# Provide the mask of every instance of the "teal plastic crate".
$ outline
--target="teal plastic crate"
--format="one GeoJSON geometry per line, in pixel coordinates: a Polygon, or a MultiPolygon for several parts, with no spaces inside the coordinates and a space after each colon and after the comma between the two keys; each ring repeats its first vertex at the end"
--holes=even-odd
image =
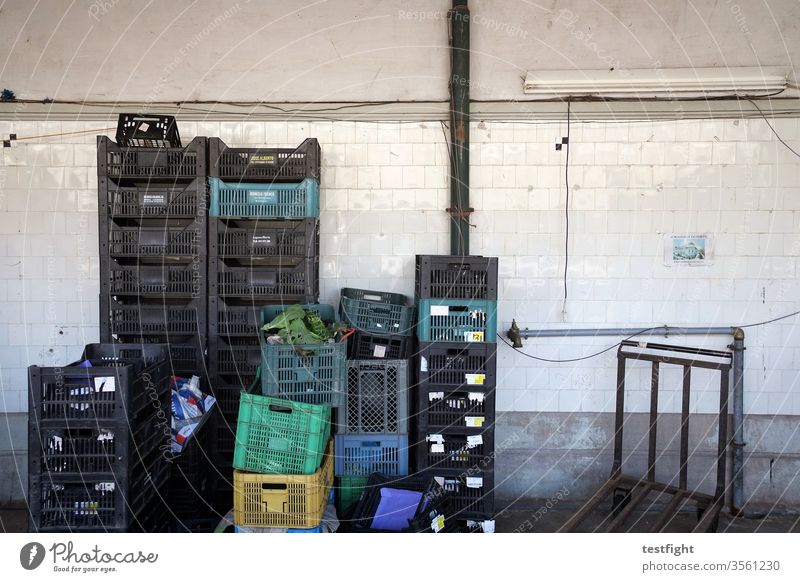
{"type": "Polygon", "coordinates": [[[377,334],[393,334],[403,336],[407,336],[413,333],[415,323],[414,312],[414,306],[406,306],[406,296],[401,294],[350,288],[342,288],[341,293],[339,312],[343,321],[359,331],[377,334]]]}
{"type": "Polygon", "coordinates": [[[278,344],[269,346],[261,333],[260,338],[262,353],[262,394],[313,404],[326,404],[334,407],[345,406],[347,397],[347,342],[300,345],[278,344]]]}
{"type": "Polygon", "coordinates": [[[418,317],[417,332],[419,340],[429,342],[474,342],[495,343],[497,331],[497,302],[484,300],[452,299],[424,299],[417,302],[418,317]]]}
{"type": "Polygon", "coordinates": [[[315,473],[320,466],[331,431],[331,408],[327,406],[295,402],[272,397],[249,394],[243,391],[240,396],[240,403],[233,460],[233,467],[240,470],[258,473],[309,475],[315,473]]]}
{"type": "Polygon", "coordinates": [[[319,183],[316,179],[308,178],[298,183],[239,183],[225,182],[213,177],[209,179],[210,195],[209,217],[242,218],[287,219],[318,218],[320,213],[319,195],[319,183]]]}

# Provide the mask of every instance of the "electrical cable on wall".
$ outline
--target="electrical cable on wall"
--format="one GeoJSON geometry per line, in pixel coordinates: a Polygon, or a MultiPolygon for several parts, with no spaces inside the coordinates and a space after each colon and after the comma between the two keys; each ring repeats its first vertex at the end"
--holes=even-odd
{"type": "Polygon", "coordinates": [[[565,190],[566,194],[565,201],[565,231],[564,252],[565,252],[563,281],[564,292],[562,308],[562,320],[566,322],[567,316],[568,284],[569,243],[570,229],[570,218],[569,214],[570,200],[569,169],[570,136],[571,120],[571,106],[569,98],[567,101],[567,129],[566,142],[562,141],[562,145],[566,147],[565,158],[565,190]]]}

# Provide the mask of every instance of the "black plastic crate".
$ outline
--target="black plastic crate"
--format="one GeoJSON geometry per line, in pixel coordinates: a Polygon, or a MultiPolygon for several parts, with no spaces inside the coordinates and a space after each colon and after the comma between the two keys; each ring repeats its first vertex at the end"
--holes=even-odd
{"type": "Polygon", "coordinates": [[[415,338],[411,336],[387,335],[376,335],[357,331],[349,340],[348,345],[349,351],[348,358],[353,359],[383,359],[390,360],[411,358],[415,338]]]}
{"type": "Polygon", "coordinates": [[[316,138],[308,138],[295,148],[276,148],[272,147],[252,148],[229,148],[220,138],[210,138],[208,143],[209,161],[209,175],[226,181],[243,182],[299,182],[307,178],[320,179],[321,150],[316,138]]]}
{"type": "Polygon", "coordinates": [[[114,222],[108,222],[108,233],[100,232],[100,256],[107,255],[116,258],[149,259],[197,260],[201,265],[207,255],[205,225],[203,221],[185,221],[158,224],[136,225],[121,225],[114,222]]]}
{"type": "Polygon", "coordinates": [[[176,517],[184,518],[202,515],[210,511],[210,504],[207,498],[212,480],[211,446],[211,440],[214,436],[214,430],[218,412],[217,405],[210,412],[204,415],[199,424],[193,431],[190,439],[179,455],[173,457],[167,497],[169,511],[176,517]]]}
{"type": "Polygon", "coordinates": [[[125,147],[170,148],[179,148],[182,146],[176,122],[175,117],[167,115],[152,115],[146,114],[124,113],[119,115],[115,139],[120,146],[125,147]]]}
{"type": "Polygon", "coordinates": [[[119,296],[116,300],[109,300],[108,311],[100,313],[101,333],[104,328],[111,337],[130,336],[171,336],[170,342],[184,343],[187,337],[204,337],[206,332],[206,306],[205,297],[190,300],[150,299],[139,297],[124,298],[119,296]]]}
{"type": "Polygon", "coordinates": [[[29,433],[29,474],[41,473],[77,477],[84,474],[118,472],[158,450],[164,453],[169,444],[170,430],[167,403],[164,399],[161,403],[162,419],[152,412],[145,418],[130,418],[130,430],[126,430],[117,423],[111,423],[107,426],[72,426],[78,424],[87,424],[79,421],[63,423],[61,427],[31,426],[29,433]]]}
{"type": "Polygon", "coordinates": [[[495,510],[494,497],[495,477],[492,469],[468,472],[427,470],[423,474],[433,477],[448,493],[451,499],[453,513],[456,519],[475,519],[480,520],[493,519],[495,510]]]}
{"type": "Polygon", "coordinates": [[[496,387],[496,344],[488,343],[476,343],[420,342],[416,359],[418,379],[419,384],[427,383],[444,386],[485,387],[496,387]]]}
{"type": "Polygon", "coordinates": [[[207,137],[196,137],[186,147],[174,148],[159,148],[127,147],[121,146],[105,136],[98,136],[98,176],[111,178],[120,181],[139,183],[189,181],[206,175],[206,159],[207,137]]]}
{"type": "Polygon", "coordinates": [[[351,360],[347,362],[348,370],[348,382],[347,405],[344,410],[344,416],[340,432],[351,434],[407,434],[409,430],[409,409],[410,395],[408,362],[404,360],[351,360]]]}
{"type": "Polygon", "coordinates": [[[142,186],[130,185],[121,185],[106,177],[99,177],[98,182],[98,211],[100,216],[118,220],[163,219],[173,220],[190,219],[206,220],[208,204],[208,182],[200,176],[187,184],[154,184],[142,186]]]}
{"type": "Polygon", "coordinates": [[[181,337],[165,338],[161,336],[151,336],[134,335],[130,336],[122,336],[116,339],[124,343],[139,343],[143,344],[162,343],[167,347],[169,370],[172,375],[186,377],[196,374],[202,378],[207,375],[207,368],[205,364],[205,358],[206,342],[205,337],[181,337]]]}
{"type": "Polygon", "coordinates": [[[80,420],[90,427],[112,423],[116,430],[127,430],[131,420],[151,414],[153,401],[167,402],[169,394],[169,380],[170,372],[165,345],[115,344],[91,344],[86,347],[80,360],[63,367],[29,366],[29,430],[39,431],[45,426],[68,427],[81,428],[80,420]],[[93,367],[82,367],[77,364],[89,359],[93,367]]]}
{"type": "Polygon", "coordinates": [[[315,218],[298,220],[258,220],[210,219],[209,228],[209,252],[211,257],[246,259],[261,261],[277,264],[286,264],[295,265],[307,258],[316,258],[319,253],[319,221],[315,218]]]}
{"type": "Polygon", "coordinates": [[[251,383],[262,360],[261,348],[257,337],[218,337],[211,336],[209,346],[209,373],[223,378],[230,382],[240,382],[247,385],[251,383]]]}
{"type": "Polygon", "coordinates": [[[162,451],[156,451],[142,462],[121,468],[116,472],[69,475],[60,475],[41,473],[29,475],[29,489],[30,531],[38,532],[116,532],[150,530],[154,527],[151,522],[153,509],[157,507],[159,492],[164,491],[169,478],[170,468],[162,451]]]}
{"type": "Polygon", "coordinates": [[[143,263],[125,264],[120,261],[101,256],[101,292],[111,296],[134,295],[132,296],[183,298],[201,297],[206,295],[205,263],[193,262],[177,264],[166,262],[159,264],[143,263]]]}
{"type": "Polygon", "coordinates": [[[209,306],[209,337],[231,337],[235,336],[249,338],[257,341],[260,333],[261,321],[261,309],[268,302],[254,302],[248,299],[234,298],[225,298],[211,295],[208,300],[209,306]]]}
{"type": "Polygon", "coordinates": [[[415,453],[416,467],[419,471],[427,469],[438,470],[447,470],[474,471],[489,470],[494,467],[495,443],[494,427],[479,430],[459,429],[441,429],[434,427],[420,427],[415,433],[413,440],[415,453]]]}
{"type": "Polygon", "coordinates": [[[382,498],[381,490],[385,488],[415,491],[422,494],[420,501],[414,509],[414,514],[406,527],[394,532],[430,533],[434,531],[448,532],[453,531],[456,525],[450,495],[436,480],[426,475],[417,475],[402,477],[390,477],[374,472],[369,478],[361,496],[352,507],[344,525],[349,532],[388,532],[389,530],[373,528],[373,522],[382,498]]]}
{"type": "Polygon", "coordinates": [[[495,423],[495,388],[456,388],[425,384],[417,387],[416,404],[416,417],[418,426],[429,430],[433,428],[445,429],[452,428],[486,428],[493,427],[495,423]]]}
{"type": "Polygon", "coordinates": [[[496,300],[498,283],[498,261],[497,257],[442,255],[416,255],[416,295],[418,299],[473,299],[496,300]]]}
{"type": "Polygon", "coordinates": [[[281,301],[288,303],[316,303],[319,295],[319,268],[318,257],[305,259],[295,266],[269,266],[234,264],[218,259],[209,261],[209,280],[211,287],[211,294],[223,297],[256,298],[263,303],[281,301]]]}
{"type": "Polygon", "coordinates": [[[244,377],[241,382],[234,382],[217,376],[211,375],[209,381],[209,393],[215,397],[220,413],[226,418],[230,420],[234,419],[238,416],[240,397],[243,390],[249,387],[249,385],[244,377]]]}

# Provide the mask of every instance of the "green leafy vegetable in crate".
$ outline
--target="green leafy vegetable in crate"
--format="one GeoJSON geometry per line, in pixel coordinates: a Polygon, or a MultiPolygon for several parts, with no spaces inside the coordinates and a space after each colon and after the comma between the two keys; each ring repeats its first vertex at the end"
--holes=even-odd
{"type": "Polygon", "coordinates": [[[338,323],[325,324],[316,312],[310,310],[306,311],[299,305],[292,305],[268,323],[261,328],[269,334],[277,335],[286,344],[306,344],[325,343],[333,340],[342,327],[338,323]]]}

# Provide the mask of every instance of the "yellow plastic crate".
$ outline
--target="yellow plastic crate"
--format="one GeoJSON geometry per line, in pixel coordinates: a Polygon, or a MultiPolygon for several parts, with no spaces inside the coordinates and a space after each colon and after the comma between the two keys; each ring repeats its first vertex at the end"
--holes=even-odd
{"type": "Polygon", "coordinates": [[[234,521],[237,526],[313,528],[319,525],[328,501],[334,477],[334,458],[333,439],[330,438],[322,464],[318,471],[310,475],[291,475],[257,474],[234,470],[234,521]]]}

